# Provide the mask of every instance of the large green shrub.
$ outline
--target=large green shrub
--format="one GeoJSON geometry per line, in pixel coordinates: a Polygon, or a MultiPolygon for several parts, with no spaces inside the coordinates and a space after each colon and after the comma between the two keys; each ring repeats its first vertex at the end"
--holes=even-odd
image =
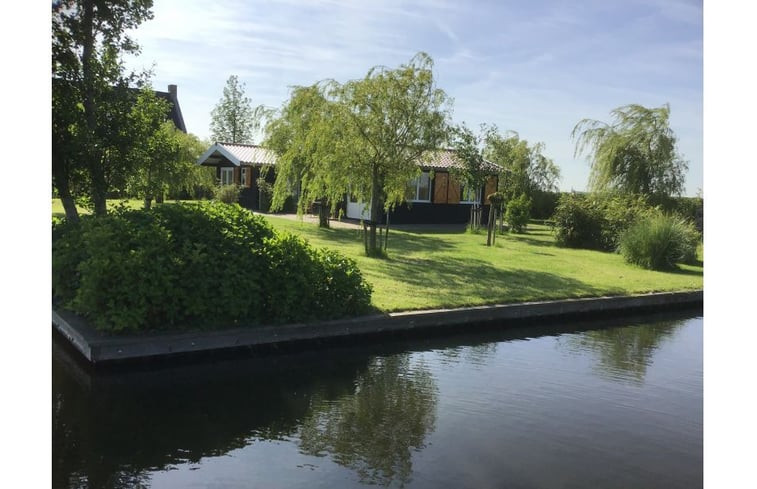
{"type": "Polygon", "coordinates": [[[621,234],[632,225],[636,220],[652,211],[644,198],[620,194],[563,194],[560,198],[556,211],[552,218],[556,240],[559,245],[568,247],[594,249],[608,251],[617,250],[621,234]]]}
{"type": "Polygon", "coordinates": [[[620,241],[620,251],[626,261],[648,269],[662,270],[675,268],[677,263],[690,263],[696,259],[696,251],[699,239],[698,232],[693,224],[677,216],[661,214],[647,216],[640,220],[624,232],[620,241]]]}
{"type": "Polygon", "coordinates": [[[123,209],[99,218],[83,216],[79,224],[64,223],[53,225],[53,296],[60,305],[90,318],[98,329],[118,331],[288,322],[339,317],[364,313],[369,310],[371,290],[354,262],[334,252],[313,249],[306,241],[287,234],[278,235],[262,217],[253,215],[239,206],[216,203],[161,205],[149,211],[123,209]]]}
{"type": "Polygon", "coordinates": [[[518,198],[512,200],[506,204],[505,218],[510,227],[511,230],[516,233],[522,233],[526,227],[530,218],[531,201],[525,194],[521,194],[518,198]]]}

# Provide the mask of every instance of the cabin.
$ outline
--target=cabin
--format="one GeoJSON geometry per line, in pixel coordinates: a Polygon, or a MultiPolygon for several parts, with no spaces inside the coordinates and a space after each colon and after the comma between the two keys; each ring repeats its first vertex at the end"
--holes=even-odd
{"type": "MultiPolygon", "coordinates": [[[[388,217],[391,224],[443,224],[466,223],[470,217],[471,207],[477,204],[484,206],[482,219],[486,219],[489,206],[484,203],[485,197],[497,190],[499,173],[503,170],[493,162],[485,161],[491,173],[485,184],[478,188],[467,188],[459,183],[454,174],[454,168],[459,165],[451,148],[433,152],[418,162],[422,173],[409,184],[411,197],[408,202],[392,210],[388,217]]],[[[216,167],[216,177],[220,183],[241,185],[240,205],[249,209],[267,211],[269,203],[265,190],[260,188],[260,176],[270,186],[275,182],[275,172],[276,156],[274,152],[257,145],[216,142],[198,160],[198,165],[216,167]]],[[[346,218],[368,220],[370,215],[366,205],[349,196],[345,196],[345,200],[337,205],[343,206],[346,218]]],[[[386,215],[382,215],[382,222],[386,221],[386,215]]]]}

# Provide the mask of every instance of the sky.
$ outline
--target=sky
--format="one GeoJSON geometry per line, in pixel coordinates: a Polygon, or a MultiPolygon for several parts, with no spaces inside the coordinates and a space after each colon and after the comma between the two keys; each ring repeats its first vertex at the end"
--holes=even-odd
{"type": "Polygon", "coordinates": [[[168,84],[178,84],[178,97],[188,131],[209,140],[210,115],[230,75],[238,75],[252,104],[279,108],[289,97],[291,87],[333,78],[340,82],[363,77],[373,65],[397,67],[422,50],[433,58],[436,84],[454,99],[452,121],[476,128],[482,123],[495,124],[503,131],[512,130],[531,143],[545,142],[545,152],[561,168],[560,190],[585,190],[591,165],[585,156],[574,157],[575,144],[570,135],[578,120],[587,118],[610,122],[612,109],[632,103],[652,107],[671,104],[670,126],[678,137],[678,150],[689,163],[684,194],[694,196],[703,188],[703,1],[676,0],[522,1],[466,2],[441,0],[385,1],[288,0],[267,2],[223,0],[207,2],[186,0],[154,0],[154,18],[131,33],[142,47],[140,56],[126,59],[130,69],[153,69],[153,88],[165,91],[168,84]]]}

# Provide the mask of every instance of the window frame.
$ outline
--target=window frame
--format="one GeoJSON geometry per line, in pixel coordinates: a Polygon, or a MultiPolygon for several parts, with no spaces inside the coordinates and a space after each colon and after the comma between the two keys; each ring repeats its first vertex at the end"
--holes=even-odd
{"type": "Polygon", "coordinates": [[[234,168],[232,167],[221,167],[220,170],[220,181],[221,185],[233,185],[234,183],[234,168]],[[224,174],[230,174],[229,181],[225,182],[224,174]]]}
{"type": "Polygon", "coordinates": [[[409,185],[412,189],[414,186],[414,193],[413,197],[408,201],[413,202],[430,203],[432,199],[432,179],[429,171],[422,171],[421,174],[409,182],[409,185]],[[423,199],[419,198],[421,178],[425,175],[428,179],[428,199],[423,199]]]}
{"type": "Polygon", "coordinates": [[[240,185],[244,187],[247,187],[247,182],[246,178],[247,172],[247,168],[245,167],[241,167],[240,170],[240,185]]]}
{"type": "Polygon", "coordinates": [[[465,200],[466,194],[466,186],[462,184],[460,185],[461,192],[459,204],[481,204],[481,188],[476,188],[475,195],[475,200],[465,200]]]}

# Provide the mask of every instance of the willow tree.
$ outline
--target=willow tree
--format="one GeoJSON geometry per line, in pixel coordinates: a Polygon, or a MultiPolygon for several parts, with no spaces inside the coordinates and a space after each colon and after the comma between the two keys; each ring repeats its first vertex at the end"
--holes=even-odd
{"type": "Polygon", "coordinates": [[[426,153],[437,149],[446,138],[448,116],[451,103],[444,91],[436,87],[432,72],[433,61],[426,53],[418,53],[409,62],[395,69],[380,66],[371,68],[365,78],[350,81],[341,86],[334,86],[331,91],[337,103],[336,123],[340,126],[338,152],[346,174],[350,177],[352,194],[361,201],[368,203],[370,212],[369,230],[365,252],[370,256],[381,255],[381,245],[377,239],[377,227],[383,214],[406,200],[409,182],[421,172],[416,162],[426,153]]]}
{"type": "Polygon", "coordinates": [[[327,100],[323,86],[318,84],[307,87],[294,87],[289,99],[274,117],[270,119],[266,127],[266,136],[263,145],[277,153],[276,173],[277,177],[273,187],[272,210],[282,210],[287,198],[293,195],[297,195],[297,213],[302,216],[311,202],[318,201],[320,205],[319,222],[320,227],[328,227],[331,203],[339,201],[349,189],[349,175],[341,165],[342,161],[339,156],[339,126],[332,123],[332,117],[336,108],[333,101],[327,100]]]}
{"type": "Polygon", "coordinates": [[[277,182],[274,188],[274,200],[278,206],[291,193],[299,178],[301,207],[316,199],[340,200],[347,193],[368,204],[370,211],[369,227],[365,244],[367,256],[383,255],[381,244],[377,238],[377,228],[383,214],[407,199],[408,183],[420,173],[417,162],[426,152],[437,149],[446,136],[449,100],[444,92],[436,87],[432,73],[433,61],[426,53],[419,53],[408,62],[393,70],[382,66],[372,68],[365,77],[342,84],[332,80],[317,86],[295,89],[291,99],[281,112],[279,117],[267,126],[267,144],[284,157],[283,164],[277,163],[277,182]]]}
{"type": "Polygon", "coordinates": [[[576,141],[575,155],[588,154],[591,159],[590,189],[595,191],[618,190],[624,192],[649,196],[657,199],[681,194],[688,165],[678,153],[676,147],[677,138],[669,125],[670,106],[666,104],[658,108],[649,108],[633,104],[614,109],[611,113],[614,120],[611,124],[591,119],[583,119],[573,129],[572,136],[576,141]]]}
{"type": "Polygon", "coordinates": [[[533,194],[539,191],[546,192],[557,190],[557,182],[560,177],[560,170],[551,159],[543,155],[544,143],[529,144],[527,140],[520,138],[517,132],[509,131],[501,135],[495,125],[487,128],[484,154],[487,159],[500,165],[503,169],[499,179],[499,191],[503,193],[507,201],[518,198],[521,194],[533,199],[533,194]]]}

